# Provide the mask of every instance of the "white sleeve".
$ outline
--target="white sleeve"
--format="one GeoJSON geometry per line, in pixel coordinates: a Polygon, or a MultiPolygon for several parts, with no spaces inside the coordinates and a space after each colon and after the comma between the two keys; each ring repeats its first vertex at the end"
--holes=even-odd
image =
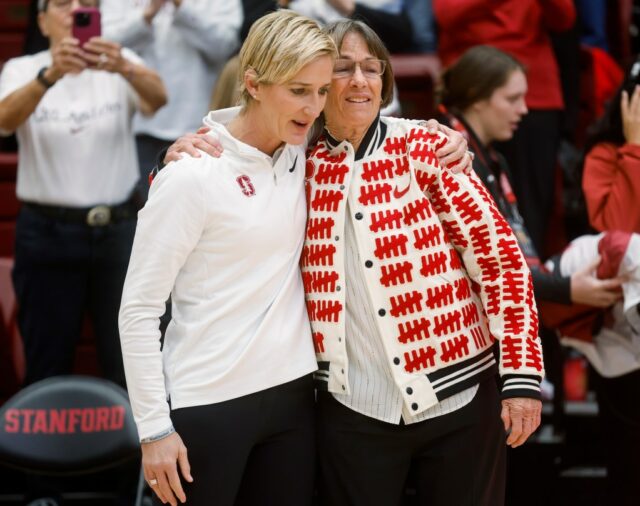
{"type": "Polygon", "coordinates": [[[147,204],[140,212],[130,261],[124,287],[119,319],[120,336],[128,388],[134,416],[141,439],[160,433],[171,426],[160,345],[159,317],[165,312],[165,303],[172,289],[179,271],[197,244],[205,225],[208,213],[203,172],[200,159],[185,158],[166,167],[153,182],[147,204]]]}
{"type": "Polygon", "coordinates": [[[226,61],[239,46],[239,33],[243,17],[242,7],[239,0],[184,0],[174,13],[173,26],[179,30],[187,43],[199,50],[206,59],[212,62],[221,63],[226,61]]]}
{"type": "Polygon", "coordinates": [[[119,43],[124,46],[132,48],[139,52],[143,52],[144,48],[153,42],[153,28],[144,20],[143,13],[143,8],[140,6],[133,6],[131,0],[102,0],[100,5],[103,36],[107,39],[119,43]]]}
{"type": "Polygon", "coordinates": [[[0,101],[4,98],[36,78],[39,68],[32,68],[34,65],[25,65],[24,58],[15,58],[7,61],[2,68],[0,75],[0,101]]]}

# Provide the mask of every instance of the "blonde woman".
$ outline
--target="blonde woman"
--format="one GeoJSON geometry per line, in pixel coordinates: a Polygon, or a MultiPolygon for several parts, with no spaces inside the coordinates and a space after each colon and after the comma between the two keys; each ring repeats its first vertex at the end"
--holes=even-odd
{"type": "Polygon", "coordinates": [[[187,158],[167,166],[152,184],[148,205],[141,211],[123,296],[120,320],[122,347],[129,391],[141,441],[145,477],[161,501],[173,505],[188,499],[190,505],[267,504],[301,506],[311,503],[314,471],[314,401],[311,373],[317,369],[298,263],[303,245],[306,220],[305,195],[301,191],[306,161],[302,147],[309,129],[324,106],[336,53],[335,45],[313,21],[285,10],[263,17],[252,28],[239,56],[243,73],[241,114],[230,119],[227,111],[210,114],[212,128],[225,150],[221,157],[187,158]],[[173,317],[161,349],[158,320],[170,291],[173,303],[173,317]]]}

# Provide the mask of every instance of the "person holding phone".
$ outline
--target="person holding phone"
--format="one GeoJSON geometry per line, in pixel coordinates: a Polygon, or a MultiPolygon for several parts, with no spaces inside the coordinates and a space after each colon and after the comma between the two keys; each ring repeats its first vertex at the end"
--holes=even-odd
{"type": "Polygon", "coordinates": [[[17,222],[13,280],[19,307],[18,320],[26,355],[26,384],[56,375],[72,373],[75,344],[79,338],[85,311],[90,312],[97,341],[98,357],[104,376],[124,386],[124,378],[117,323],[120,298],[136,224],[137,209],[132,193],[139,177],[131,121],[136,110],[150,116],[167,101],[164,87],[157,73],[145,67],[133,53],[104,38],[92,37],[81,43],[72,33],[75,21],[82,20],[99,35],[98,0],[40,0],[38,22],[50,48],[37,54],[10,59],[0,73],[0,134],[16,133],[19,147],[17,194],[22,205],[17,222]],[[74,17],[74,10],[85,7],[84,18],[74,17]]]}

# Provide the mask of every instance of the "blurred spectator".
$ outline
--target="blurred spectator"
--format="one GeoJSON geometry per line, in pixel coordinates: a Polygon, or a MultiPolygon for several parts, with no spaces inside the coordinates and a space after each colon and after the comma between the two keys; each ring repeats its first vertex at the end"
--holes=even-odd
{"type": "Polygon", "coordinates": [[[405,0],[406,4],[406,8],[413,30],[413,44],[412,51],[419,53],[429,53],[436,52],[437,42],[432,4],[431,0],[405,0]]]}
{"type": "Polygon", "coordinates": [[[498,48],[517,58],[528,70],[529,87],[526,101],[529,111],[511,141],[499,148],[506,157],[513,174],[514,189],[519,201],[520,209],[537,252],[544,253],[543,245],[555,199],[556,156],[561,134],[562,122],[561,112],[564,106],[558,68],[549,36],[549,31],[563,31],[572,27],[575,17],[574,0],[500,0],[493,2],[482,0],[433,0],[434,12],[439,29],[438,42],[438,51],[444,65],[448,66],[470,47],[479,44],[487,44],[498,48]]]}
{"type": "Polygon", "coordinates": [[[242,0],[243,18],[240,34],[240,39],[242,43],[247,36],[250,28],[255,21],[261,17],[272,11],[277,10],[278,4],[277,0],[242,0]]]}
{"type": "Polygon", "coordinates": [[[22,206],[17,222],[13,279],[19,308],[18,322],[25,346],[27,384],[48,377],[72,372],[75,345],[79,337],[85,310],[92,316],[101,366],[106,377],[122,385],[124,381],[117,323],[121,294],[135,228],[137,208],[131,197],[138,178],[138,172],[131,123],[136,109],[149,116],[166,102],[165,90],[157,73],[143,66],[135,55],[105,38],[93,38],[81,48],[77,39],[71,37],[72,9],[98,5],[98,0],[40,0],[38,22],[51,47],[46,51],[9,60],[0,74],[0,132],[5,135],[16,131],[19,145],[17,194],[22,206]]]}
{"type": "Polygon", "coordinates": [[[631,68],[589,139],[585,148],[587,154],[583,171],[583,187],[591,225],[597,230],[617,229],[632,232],[640,233],[640,57],[631,68]]]}
{"type": "Polygon", "coordinates": [[[288,8],[326,24],[344,18],[360,19],[372,28],[383,41],[390,53],[411,52],[414,44],[412,22],[409,17],[406,6],[408,2],[424,2],[424,0],[294,0],[281,0],[280,5],[288,8]]]}
{"type": "Polygon", "coordinates": [[[606,51],[608,47],[606,24],[607,24],[607,4],[606,0],[575,0],[575,5],[580,26],[581,37],[580,38],[582,44],[593,47],[597,47],[606,51]]]}
{"type": "Polygon", "coordinates": [[[142,182],[141,189],[146,197],[148,192],[147,175],[155,164],[155,155],[184,132],[197,129],[206,113],[214,84],[223,66],[239,45],[239,32],[242,21],[242,8],[240,0],[133,0],[102,0],[104,35],[137,52],[150,67],[158,71],[167,87],[169,98],[169,104],[152,118],[136,116],[134,124],[142,182]]]}
{"type": "MultiPolygon", "coordinates": [[[[640,410],[634,400],[640,392],[640,314],[638,310],[640,299],[640,235],[616,232],[581,237],[574,241],[567,250],[542,266],[527,232],[526,222],[519,214],[516,199],[511,190],[509,169],[503,157],[493,149],[492,142],[509,139],[527,111],[524,100],[527,84],[523,66],[506,54],[487,46],[480,46],[469,50],[444,74],[442,98],[444,118],[458,130],[467,135],[469,146],[476,154],[473,166],[496,202],[498,208],[514,230],[532,271],[535,295],[540,303],[540,313],[543,319],[569,320],[576,316],[583,318],[593,315],[593,310],[584,307],[609,308],[621,298],[616,288],[622,286],[625,300],[607,311],[604,325],[590,318],[589,335],[569,335],[562,341],[583,352],[593,366],[598,380],[598,397],[607,448],[609,472],[612,482],[608,497],[612,504],[628,505],[637,502],[634,477],[640,472],[637,456],[640,446],[640,410]],[[548,301],[564,304],[555,306],[548,301]]],[[[640,135],[640,90],[625,117],[638,116],[626,123],[626,131],[634,131],[630,123],[637,122],[640,135]]],[[[634,201],[624,199],[627,212],[640,221],[638,201],[639,194],[634,201]]],[[[627,228],[629,232],[640,232],[640,226],[633,230],[623,221],[617,226],[611,219],[612,228],[627,228]]],[[[634,177],[640,185],[640,169],[633,176],[628,166],[617,170],[634,177]]]]}
{"type": "Polygon", "coordinates": [[[524,66],[507,54],[490,46],[477,46],[464,53],[462,57],[445,71],[443,78],[440,108],[444,121],[466,136],[471,150],[476,154],[473,166],[496,202],[498,208],[515,232],[522,250],[532,271],[534,289],[538,299],[569,305],[573,303],[599,307],[609,307],[621,297],[617,290],[622,284],[622,279],[599,280],[592,274],[598,263],[598,250],[592,250],[593,258],[579,270],[568,275],[549,272],[542,265],[536,250],[530,238],[526,221],[520,214],[516,197],[512,191],[510,170],[505,160],[493,147],[493,143],[511,138],[528,111],[525,102],[527,83],[524,66]]]}
{"type": "MultiPolygon", "coordinates": [[[[591,225],[597,230],[616,229],[640,234],[640,58],[634,63],[587,143],[587,154],[584,165],[583,186],[591,225]]],[[[607,498],[611,504],[624,505],[637,504],[637,478],[640,474],[640,404],[636,401],[640,395],[640,372],[636,371],[619,377],[612,377],[597,370],[595,377],[601,419],[607,424],[607,430],[603,432],[606,444],[606,453],[608,472],[607,498]]],[[[618,341],[618,347],[626,343],[618,341]]]]}

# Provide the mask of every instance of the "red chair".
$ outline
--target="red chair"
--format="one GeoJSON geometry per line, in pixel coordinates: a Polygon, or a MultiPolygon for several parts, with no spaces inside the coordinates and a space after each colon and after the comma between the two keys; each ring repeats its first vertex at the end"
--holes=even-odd
{"type": "Polygon", "coordinates": [[[18,330],[16,318],[17,314],[16,301],[11,278],[11,271],[13,264],[13,259],[0,257],[0,360],[3,380],[0,394],[4,399],[16,392],[24,379],[25,363],[21,337],[18,330]]]}
{"type": "Polygon", "coordinates": [[[429,119],[435,115],[435,85],[439,78],[441,67],[439,58],[434,54],[404,55],[397,54],[391,56],[391,62],[398,90],[398,94],[402,109],[402,117],[414,119],[429,119]]]}
{"type": "MultiPolygon", "coordinates": [[[[126,391],[107,380],[78,376],[60,376],[38,382],[24,389],[7,401],[0,410],[0,463],[29,473],[50,476],[71,477],[100,472],[108,468],[129,469],[138,474],[137,491],[132,489],[135,485],[135,473],[125,482],[134,485],[127,495],[135,495],[134,505],[141,505],[145,485],[143,476],[135,461],[140,458],[140,448],[133,418],[126,391]],[[133,469],[128,463],[137,465],[133,469]]],[[[88,493],[83,491],[84,498],[78,493],[63,489],[59,491],[65,504],[72,500],[82,500],[82,504],[108,498],[115,501],[119,496],[117,483],[99,483],[101,490],[88,493]]],[[[84,479],[80,478],[74,483],[77,487],[84,479]]]]}
{"type": "Polygon", "coordinates": [[[12,31],[15,32],[24,32],[27,28],[29,12],[29,0],[0,0],[0,32],[4,33],[12,31]]]}

